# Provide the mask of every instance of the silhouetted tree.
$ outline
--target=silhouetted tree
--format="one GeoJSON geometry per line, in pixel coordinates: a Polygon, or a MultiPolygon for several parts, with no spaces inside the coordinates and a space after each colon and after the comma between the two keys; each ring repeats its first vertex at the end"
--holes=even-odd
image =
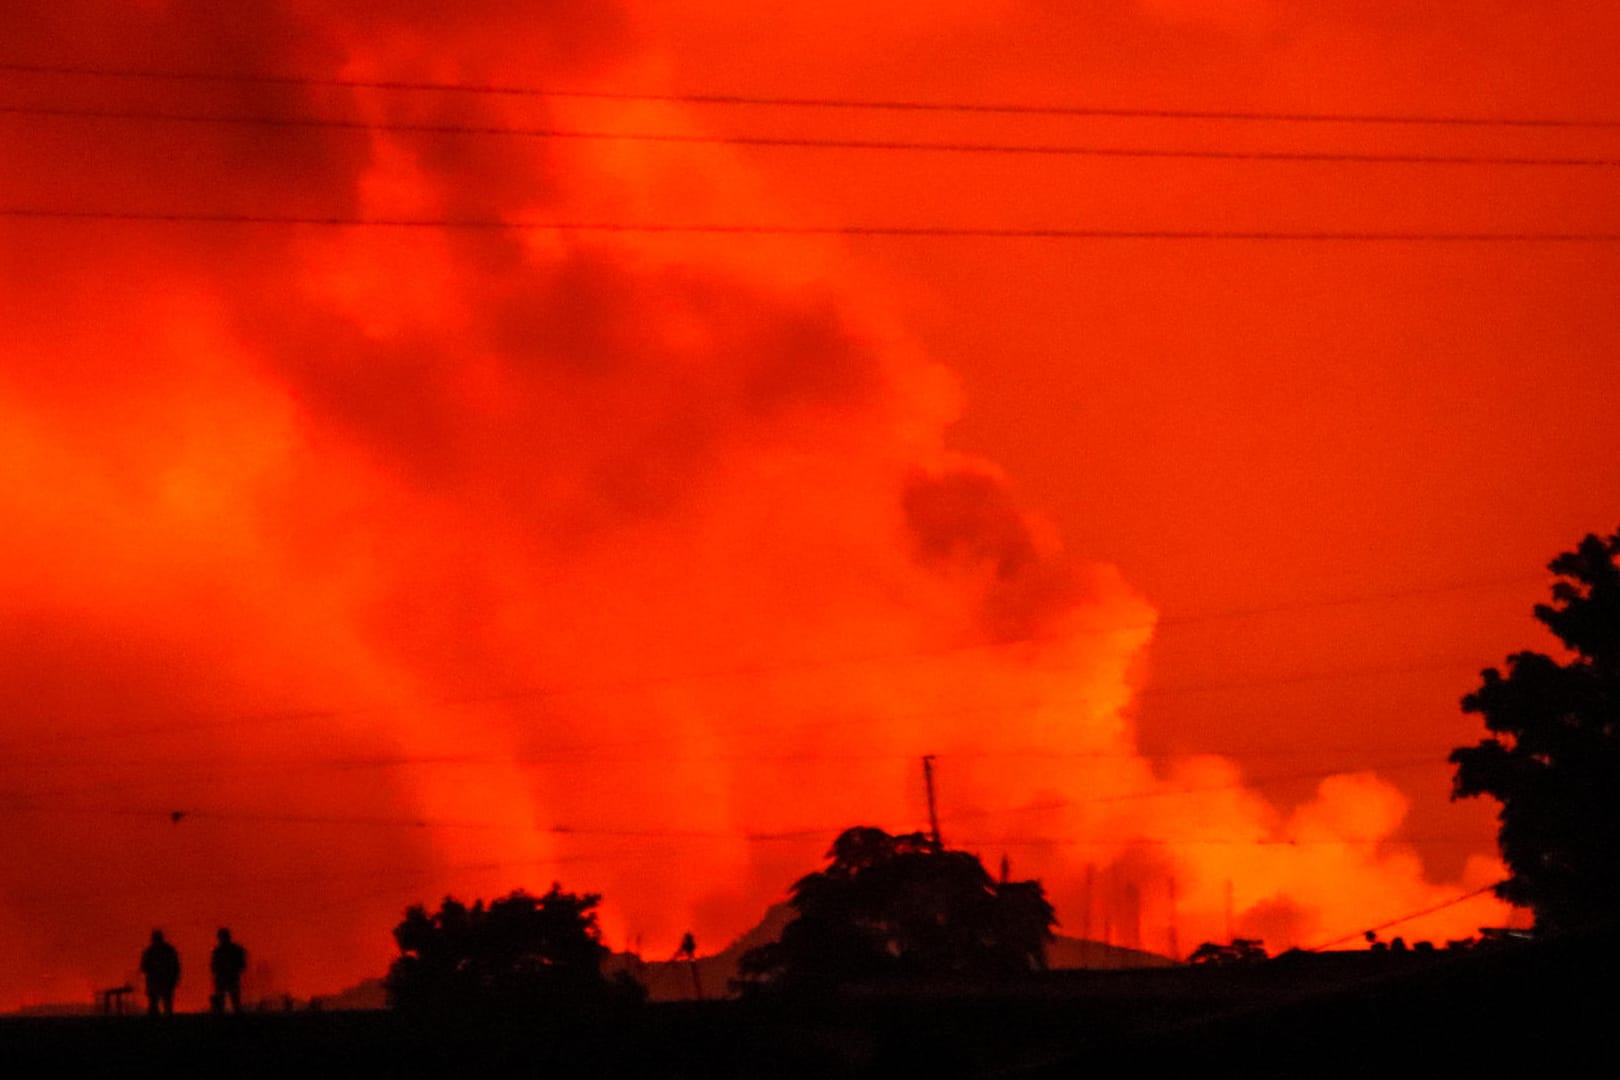
{"type": "Polygon", "coordinates": [[[1463,710],[1482,715],[1491,737],[1450,753],[1456,768],[1453,798],[1489,795],[1501,801],[1499,847],[1512,875],[1495,890],[1503,899],[1534,909],[1538,930],[1558,931],[1620,917],[1620,573],[1614,560],[1620,553],[1619,532],[1607,539],[1589,534],[1574,551],[1557,556],[1548,566],[1556,578],[1552,604],[1536,605],[1533,613],[1570,651],[1566,662],[1529,650],[1509,656],[1507,676],[1493,667],[1483,672],[1483,685],[1463,699],[1463,710]]]}
{"type": "Polygon", "coordinates": [[[854,827],[839,835],[829,852],[830,866],[800,879],[792,889],[796,917],[785,927],[779,941],[748,951],[740,962],[744,987],[823,988],[841,983],[900,975],[990,977],[1007,976],[1041,969],[1055,917],[1038,881],[995,882],[972,853],[939,849],[922,833],[894,836],[874,827],[854,827]]]}
{"type": "Polygon", "coordinates": [[[1261,940],[1236,938],[1227,944],[1204,942],[1189,956],[1188,963],[1195,965],[1224,966],[1243,965],[1263,962],[1269,958],[1261,940]]]}
{"type": "Polygon", "coordinates": [[[630,988],[604,978],[601,968],[608,951],[601,943],[594,910],[601,897],[568,893],[555,884],[540,898],[520,890],[488,903],[479,900],[470,907],[448,896],[435,913],[413,905],[393,931],[401,953],[391,966],[385,981],[389,1004],[398,1009],[427,1012],[519,1012],[546,1006],[600,1002],[630,988]]]}

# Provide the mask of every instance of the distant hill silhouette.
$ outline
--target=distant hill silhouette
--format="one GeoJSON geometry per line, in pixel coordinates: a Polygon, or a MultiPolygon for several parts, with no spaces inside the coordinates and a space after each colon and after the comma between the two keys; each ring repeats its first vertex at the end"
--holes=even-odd
{"type": "Polygon", "coordinates": [[[1058,934],[1048,945],[1046,952],[1048,968],[1054,970],[1080,969],[1099,970],[1128,970],[1177,966],[1175,960],[1152,952],[1058,934]]]}
{"type": "MultiPolygon", "coordinates": [[[[786,901],[771,906],[758,924],[744,932],[718,953],[697,957],[698,981],[706,998],[728,997],[730,981],[737,977],[741,956],[752,948],[777,940],[796,910],[786,901]]],[[[1058,934],[1046,949],[1049,969],[1127,970],[1175,966],[1176,962],[1159,954],[1058,934]]],[[[697,996],[692,977],[692,963],[685,960],[650,960],[616,952],[603,964],[605,974],[627,971],[644,984],[652,1001],[692,1000],[697,996]]]]}
{"type": "Polygon", "coordinates": [[[386,1007],[386,993],[382,978],[369,978],[362,981],[335,994],[323,995],[318,998],[320,1008],[333,1011],[366,1010],[382,1009],[386,1007]]]}
{"type": "MultiPolygon", "coordinates": [[[[99,1014],[99,1010],[94,1004],[81,1002],[55,1002],[53,1003],[39,1003],[19,1006],[11,1015],[21,1017],[47,1017],[92,1016],[99,1014]]],[[[135,1012],[135,1008],[131,1007],[126,1011],[135,1012]]]]}
{"type": "MultiPolygon", "coordinates": [[[[786,901],[770,906],[760,922],[729,943],[721,952],[696,958],[699,983],[706,998],[728,997],[730,980],[737,978],[741,956],[751,949],[778,939],[782,930],[795,915],[793,907],[786,901]]],[[[645,986],[651,1001],[694,1000],[697,992],[692,976],[692,962],[684,960],[650,961],[623,953],[613,953],[603,965],[604,973],[611,975],[620,971],[627,971],[645,986]]]]}

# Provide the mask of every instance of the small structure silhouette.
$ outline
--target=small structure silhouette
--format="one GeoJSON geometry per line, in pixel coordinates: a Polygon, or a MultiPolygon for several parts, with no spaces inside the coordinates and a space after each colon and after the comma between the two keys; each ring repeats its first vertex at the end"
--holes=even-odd
{"type": "Polygon", "coordinates": [[[101,990],[97,992],[99,1011],[104,1015],[117,1015],[121,1016],[125,1014],[125,997],[134,991],[133,985],[127,983],[122,985],[101,990]]]}
{"type": "Polygon", "coordinates": [[[233,941],[229,930],[222,928],[217,932],[217,943],[211,954],[210,967],[213,983],[213,993],[210,999],[212,1012],[222,1013],[228,1001],[232,1013],[241,1013],[241,977],[246,967],[246,951],[241,945],[233,941]]]}
{"type": "Polygon", "coordinates": [[[149,944],[141,955],[140,970],[144,978],[149,1015],[172,1015],[175,990],[180,977],[181,968],[179,956],[174,947],[165,940],[161,930],[153,930],[149,944]]]}

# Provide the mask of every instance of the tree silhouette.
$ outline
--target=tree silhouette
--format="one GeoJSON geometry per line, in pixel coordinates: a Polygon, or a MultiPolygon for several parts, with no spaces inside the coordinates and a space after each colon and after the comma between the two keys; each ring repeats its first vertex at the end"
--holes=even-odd
{"type": "Polygon", "coordinates": [[[1501,801],[1499,847],[1512,875],[1495,890],[1505,900],[1534,909],[1538,929],[1557,932],[1620,916],[1620,573],[1614,560],[1620,553],[1620,531],[1607,539],[1589,534],[1574,551],[1560,555],[1548,565],[1554,576],[1553,603],[1534,607],[1534,616],[1557,636],[1571,655],[1564,663],[1541,653],[1522,651],[1509,657],[1506,677],[1494,667],[1483,672],[1483,685],[1463,699],[1463,710],[1482,715],[1491,737],[1452,752],[1449,760],[1457,766],[1452,798],[1489,795],[1501,801]]]}
{"type": "Polygon", "coordinates": [[[1262,963],[1269,958],[1262,941],[1255,939],[1234,938],[1230,943],[1203,942],[1188,958],[1189,964],[1221,967],[1262,963]]]}
{"type": "Polygon", "coordinates": [[[792,889],[796,917],[785,927],[779,941],[748,951],[740,962],[743,987],[824,988],[847,982],[906,975],[933,976],[1002,977],[1041,969],[1055,917],[1038,881],[995,882],[972,853],[940,849],[922,833],[894,836],[874,827],[854,827],[839,835],[829,852],[830,866],[800,879],[792,889]]]}
{"type": "Polygon", "coordinates": [[[568,893],[555,884],[540,898],[520,890],[488,903],[478,900],[470,907],[448,896],[432,914],[419,905],[411,906],[393,932],[401,954],[392,964],[384,983],[391,1007],[420,1012],[512,1012],[560,1004],[602,1001],[614,987],[600,972],[608,950],[601,944],[594,910],[601,897],[568,893]]]}

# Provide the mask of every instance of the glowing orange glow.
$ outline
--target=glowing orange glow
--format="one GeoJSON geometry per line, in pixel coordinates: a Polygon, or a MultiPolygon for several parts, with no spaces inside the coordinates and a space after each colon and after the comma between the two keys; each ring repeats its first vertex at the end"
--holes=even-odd
{"type": "MultiPolygon", "coordinates": [[[[600,893],[608,944],[663,957],[688,929],[708,952],[749,927],[849,824],[915,829],[926,821],[919,756],[937,754],[944,838],[1045,882],[1064,931],[1169,952],[1235,933],[1306,947],[1444,901],[1496,880],[1489,806],[1449,806],[1446,750],[1476,735],[1455,704],[1478,668],[1525,644],[1540,565],[1583,533],[1615,526],[1618,246],[959,241],[0,219],[0,974],[0,1005],[84,998],[129,977],[149,929],[165,927],[187,961],[181,1007],[200,1003],[205,944],[225,925],[250,949],[249,993],[325,993],[383,971],[406,903],[550,885],[600,893]]],[[[1181,146],[1620,154],[1614,133],[1304,126],[769,108],[269,84],[108,79],[0,71],[0,105],[344,117],[360,129],[0,116],[0,207],[503,221],[1614,231],[1613,170],[1441,169],[860,152],[411,132],[400,123],[1181,146]]],[[[1590,114],[1620,89],[1593,11],[1524,38],[1520,6],[1493,2],[1454,37],[1410,21],[1399,4],[1137,3],[821,4],[775,18],[737,0],[511,5],[393,5],[395,15],[291,0],[243,5],[24,0],[0,11],[1,63],[874,99],[1094,102],[1285,111],[1590,114]]],[[[1459,937],[1518,916],[1484,896],[1401,926],[1408,939],[1459,937]]]]}

